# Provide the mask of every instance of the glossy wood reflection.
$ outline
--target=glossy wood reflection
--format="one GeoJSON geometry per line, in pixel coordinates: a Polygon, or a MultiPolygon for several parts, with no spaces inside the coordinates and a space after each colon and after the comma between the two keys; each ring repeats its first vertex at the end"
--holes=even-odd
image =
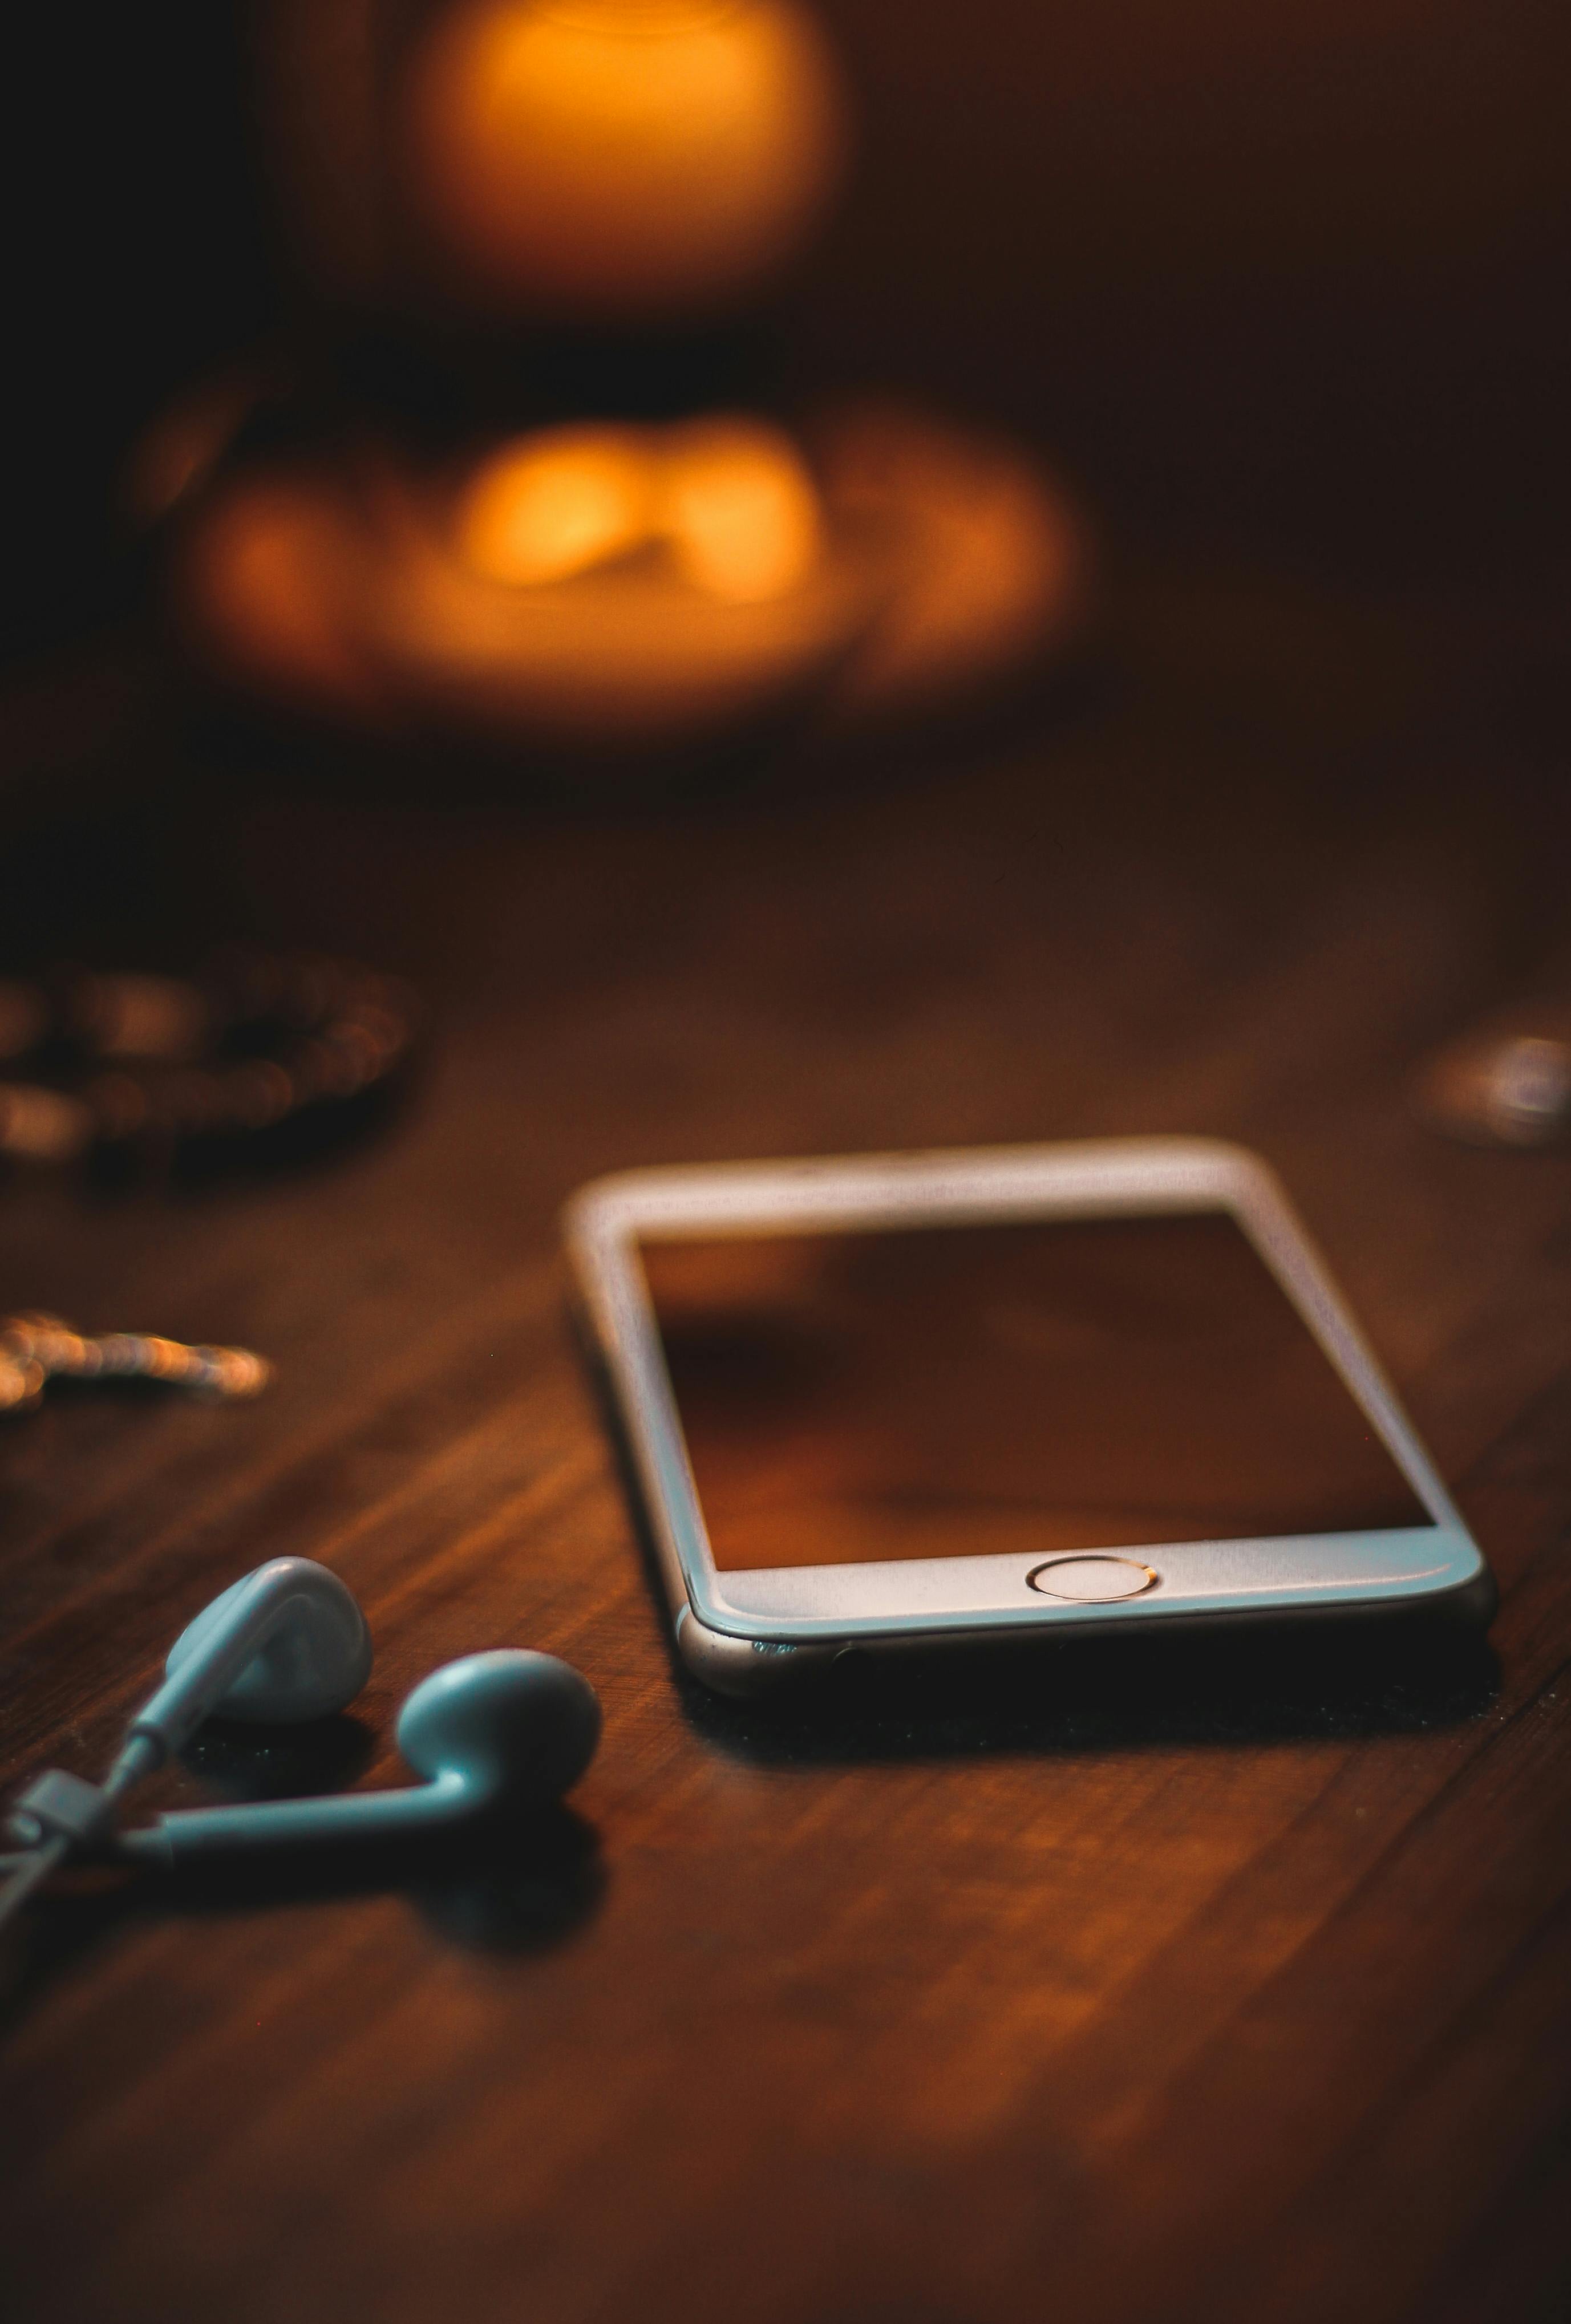
{"type": "Polygon", "coordinates": [[[76,871],[65,944],[126,912],[125,866],[145,860],[171,953],[225,926],[356,950],[420,980],[444,1031],[424,1089],[392,1133],[320,1168],[181,1195],[104,1199],[14,1179],[0,1194],[6,1303],[256,1346],[279,1365],[272,1394],[233,1411],[62,1391],[0,1444],[4,1774],[92,1766],[179,1627],[216,1588],[267,1554],[325,1558],[363,1597],[380,1656],[365,1701],[329,1733],[274,1748],[215,1731],[166,1785],[166,1798],[393,1779],[392,1712],[424,1670],[475,1646],[529,1642],[578,1662],[604,1696],[605,1743],[567,1812],[504,1856],[60,1897],[6,1960],[0,2105],[5,2310],[21,2324],[541,2319],[541,2324],[1040,2324],[1040,2319],[1517,2324],[1565,2312],[1571,1805],[1568,1724],[1571,1162],[1447,1147],[1409,1113],[1406,1077],[1439,1039],[1536,975],[1560,939],[1567,807],[1497,721],[1529,691],[1530,633],[1479,619],[1193,582],[1125,595],[1126,687],[964,764],[699,805],[543,815],[485,800],[314,797],[282,770],[102,804],[103,876],[57,819],[19,837],[3,880],[19,945],[61,849],[76,871]],[[1284,1176],[1497,1569],[1505,1595],[1488,1653],[1317,1644],[1092,1654],[956,1674],[943,1698],[852,1690],[795,1719],[725,1706],[679,1682],[563,1309],[555,1212],[596,1171],[663,1160],[1170,1130],[1255,1142],[1284,1176]]]}

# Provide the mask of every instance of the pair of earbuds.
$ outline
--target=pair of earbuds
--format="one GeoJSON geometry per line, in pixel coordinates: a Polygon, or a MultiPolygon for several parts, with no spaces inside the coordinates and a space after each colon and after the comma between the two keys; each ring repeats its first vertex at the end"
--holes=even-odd
{"type": "Polygon", "coordinates": [[[99,1785],[56,1770],[39,1777],[15,1803],[9,1831],[23,1853],[11,1860],[12,1886],[0,1898],[0,1922],[69,1855],[84,1849],[168,1868],[324,1844],[433,1839],[503,1813],[522,1814],[558,1800],[587,1768],[599,1738],[600,1706],[591,1684],[568,1664],[541,1653],[505,1648],[472,1655],[434,1671],[403,1702],[395,1732],[401,1754],[422,1781],[405,1789],[171,1811],[143,1829],[114,1830],[120,1800],[179,1751],[210,1714],[260,1724],[309,1721],[343,1710],[366,1683],[373,1653],[365,1617],[347,1585],[325,1566],[300,1557],[272,1560],[228,1588],[189,1625],[168,1654],[163,1683],[131,1720],[116,1759],[99,1785]]]}

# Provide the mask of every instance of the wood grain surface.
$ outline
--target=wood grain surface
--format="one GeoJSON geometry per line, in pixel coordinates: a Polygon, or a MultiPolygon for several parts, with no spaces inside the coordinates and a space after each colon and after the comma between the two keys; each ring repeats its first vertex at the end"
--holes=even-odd
{"type": "Polygon", "coordinates": [[[153,693],[92,788],[41,799],[1,872],[9,945],[177,963],[220,931],[355,951],[421,981],[438,1028],[424,1079],[387,1133],[314,1168],[196,1191],[108,1196],[14,1177],[0,1192],[5,1304],[258,1347],[278,1363],[276,1388],[247,1409],[60,1390],[0,1443],[0,1775],[96,1767],[175,1632],[220,1585],[270,1554],[325,1559],[363,1598],[378,1665],[354,1716],[293,1740],[208,1731],[161,1798],[397,1780],[392,1713],[421,1673],[471,1647],[527,1642],[578,1663],[603,1695],[605,1744],[567,1812],[481,1860],[337,1861],[307,1877],[61,1888],[5,1950],[0,1991],[0,2284],[14,2324],[340,2324],[341,2319],[677,2324],[1545,2324],[1569,2312],[1571,2184],[1571,1163],[1444,1144],[1409,1109],[1411,1070],[1475,1013],[1558,973],[1568,833],[1553,632],[1508,610],[1321,596],[1259,574],[1126,576],[1102,667],[1021,730],[947,761],[775,779],[740,795],[582,811],[414,782],[398,795],[323,785],[284,752],[237,766],[161,727],[153,693]],[[593,1173],[639,1163],[1169,1130],[1242,1137],[1280,1169],[1496,1566],[1503,1600],[1487,1650],[1342,1641],[1073,1654],[934,1693],[849,1692],[793,1715],[720,1704],[674,1673],[614,1464],[566,1320],[557,1209],[593,1173]]]}

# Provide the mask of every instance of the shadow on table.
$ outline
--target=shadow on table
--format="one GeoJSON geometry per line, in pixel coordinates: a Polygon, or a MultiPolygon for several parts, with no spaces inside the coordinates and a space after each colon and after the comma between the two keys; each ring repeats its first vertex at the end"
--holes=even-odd
{"type": "Polygon", "coordinates": [[[957,1757],[991,1752],[1072,1754],[1201,1746],[1232,1748],[1428,1730],[1480,1717],[1500,1687],[1499,1664],[1481,1632],[1459,1618],[1431,1615],[1323,1616],[1286,1624],[1167,1629],[1166,1634],[989,1645],[879,1656],[848,1649],[820,1673],[747,1702],[719,1696],[696,1680],[676,1653],[656,1549],[625,1432],[594,1334],[575,1301],[568,1314],[611,1445],[647,1584],[657,1605],[675,1683],[690,1724],[707,1741],[760,1765],[809,1765],[957,1757]]]}
{"type": "Polygon", "coordinates": [[[558,1806],[521,1821],[439,1840],[336,1846],[329,1851],[301,1849],[271,1858],[157,1877],[155,1884],[137,1886],[136,1912],[196,1917],[339,1902],[386,1893],[402,1893],[438,1933],[467,1948],[499,1954],[529,1955],[553,1950],[592,1917],[604,1894],[605,1875],[596,1831],[571,1810],[558,1806]]]}
{"type": "MultiPolygon", "coordinates": [[[[596,1830],[568,1808],[558,1804],[521,1819],[490,1822],[464,1834],[374,1842],[339,1842],[330,1849],[301,1849],[252,1861],[162,1876],[152,1899],[175,1913],[198,1914],[313,1903],[402,1890],[440,1933],[472,1948],[498,1952],[536,1953],[562,1941],[596,1911],[605,1884],[596,1830]]],[[[374,1738],[362,1721],[347,1713],[293,1728],[265,1729],[217,1720],[208,1722],[182,1756],[206,1787],[232,1802],[316,1796],[347,1790],[356,1783],[374,1757],[374,1738]]]]}
{"type": "Polygon", "coordinates": [[[1304,1623],[1295,1630],[1228,1632],[903,1653],[884,1661],[848,1654],[799,1693],[744,1704],[718,1697],[678,1671],[688,1720],[717,1747],[761,1764],[796,1765],[954,1757],[1002,1752],[1072,1755],[1190,1747],[1235,1748],[1416,1731],[1457,1724],[1483,1714],[1499,1691],[1499,1665],[1482,1636],[1439,1624],[1389,1618],[1381,1621],[1304,1623]]]}
{"type": "MultiPolygon", "coordinates": [[[[605,1877],[596,1830],[570,1809],[558,1805],[524,1818],[423,1840],[343,1842],[328,1849],[295,1849],[245,1861],[171,1873],[88,1867],[38,1898],[9,1937],[0,1974],[0,2027],[21,2017],[42,1989],[80,1958],[117,1936],[151,1923],[340,1904],[390,1894],[402,1895],[439,1937],[470,1950],[522,1958],[556,1950],[592,1919],[605,1895],[605,1877]]],[[[208,1729],[191,1755],[205,1781],[231,1798],[304,1796],[350,1783],[370,1757],[370,1739],[356,1720],[338,1717],[280,1738],[254,1730],[208,1729]]]]}

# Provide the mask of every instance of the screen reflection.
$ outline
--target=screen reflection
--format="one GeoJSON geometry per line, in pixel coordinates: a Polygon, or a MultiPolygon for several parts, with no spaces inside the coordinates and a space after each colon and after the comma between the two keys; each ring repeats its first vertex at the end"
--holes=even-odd
{"type": "Polygon", "coordinates": [[[1287,1296],[1229,1213],[1211,1213],[646,1241],[640,1250],[716,1565],[726,1570],[1097,1547],[1422,1526],[1432,1521],[1287,1296]]]}

